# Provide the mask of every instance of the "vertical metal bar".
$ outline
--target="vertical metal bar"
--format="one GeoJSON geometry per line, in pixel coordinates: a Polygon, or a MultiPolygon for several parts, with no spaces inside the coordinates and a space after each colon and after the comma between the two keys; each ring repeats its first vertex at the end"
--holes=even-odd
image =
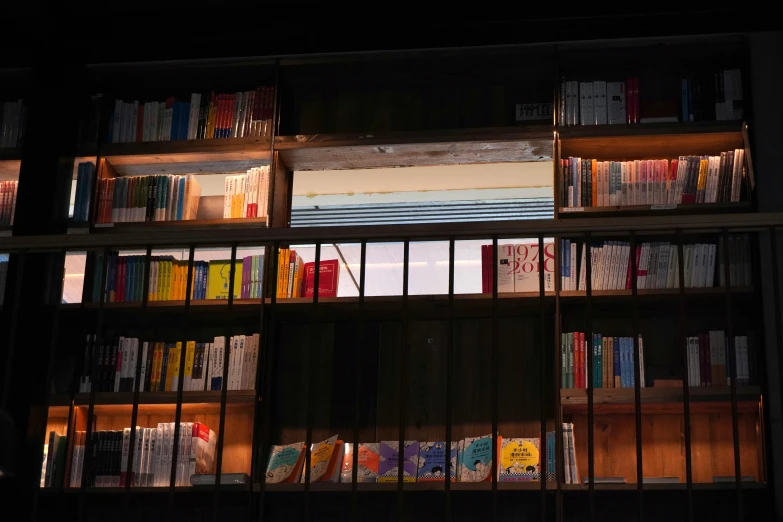
{"type": "MultiPolygon", "coordinates": [[[[95,396],[97,389],[98,362],[97,357],[93,357],[92,361],[90,389],[85,439],[85,460],[82,473],[82,479],[77,510],[77,520],[84,521],[86,512],[85,505],[87,487],[85,483],[87,477],[91,478],[94,465],[92,435],[93,429],[95,396]]],[[[103,342],[103,325],[104,307],[106,296],[107,279],[110,251],[107,247],[103,253],[103,261],[98,304],[98,311],[96,319],[96,333],[93,348],[100,355],[100,347],[103,342]]]]}
{"type": "Polygon", "coordinates": [[[492,521],[498,522],[499,518],[497,486],[498,454],[497,436],[498,428],[498,348],[499,344],[498,335],[498,276],[499,272],[497,259],[499,259],[497,235],[493,235],[492,241],[495,263],[493,272],[492,305],[492,326],[491,335],[492,341],[491,364],[491,381],[492,385],[491,396],[491,435],[490,439],[492,446],[491,486],[492,490],[492,521]]]}
{"type": "Polygon", "coordinates": [[[723,247],[724,279],[725,283],[724,287],[726,314],[726,325],[728,340],[729,355],[726,367],[729,369],[730,385],[732,427],[736,491],[737,499],[737,520],[741,522],[744,520],[743,496],[741,476],[741,461],[739,441],[736,380],[736,351],[733,327],[732,282],[730,278],[730,255],[728,229],[724,227],[722,231],[723,247]]]}
{"type": "MultiPolygon", "coordinates": [[[[217,522],[219,507],[220,482],[222,471],[223,454],[225,435],[225,421],[227,402],[229,365],[231,350],[231,339],[233,320],[234,287],[236,276],[236,266],[237,244],[233,243],[231,249],[229,280],[227,299],[227,315],[226,334],[223,341],[225,347],[223,355],[223,375],[221,381],[221,397],[219,427],[215,460],[216,464],[213,503],[213,522],[217,522]]],[[[193,251],[191,251],[188,274],[188,283],[186,299],[190,299],[190,287],[193,262],[193,251]]],[[[181,385],[178,394],[178,413],[181,406],[181,385]]],[[[181,383],[184,364],[181,364],[180,379],[181,383]]],[[[172,482],[175,476],[172,472],[172,482]]],[[[185,303],[189,308],[189,301],[185,303]]],[[[175,429],[179,426],[175,424],[175,429]]]]}
{"type": "MultiPolygon", "coordinates": [[[[134,461],[136,434],[136,426],[138,419],[139,393],[140,387],[139,379],[142,362],[141,352],[137,357],[137,367],[135,370],[135,385],[133,391],[133,400],[131,416],[130,430],[129,449],[126,469],[132,472],[132,464],[134,461]]],[[[143,316],[146,316],[148,304],[148,298],[150,274],[151,248],[147,248],[145,257],[144,270],[144,283],[141,308],[143,316]]],[[[126,478],[124,486],[125,490],[125,512],[128,513],[130,508],[130,496],[131,482],[130,477],[134,475],[130,473],[126,473],[126,478]]]]}
{"type": "MultiPolygon", "coordinates": [[[[270,255],[265,257],[265,275],[263,284],[264,288],[262,295],[262,307],[266,306],[266,296],[269,296],[269,309],[267,314],[266,329],[261,332],[261,337],[264,341],[264,350],[265,354],[264,369],[265,376],[264,387],[264,395],[260,397],[263,407],[263,416],[262,425],[256,429],[261,429],[261,444],[260,457],[266,459],[269,454],[272,445],[269,439],[272,407],[272,378],[274,367],[275,339],[275,327],[276,285],[278,273],[278,261],[280,246],[276,241],[269,251],[270,255]]],[[[263,522],[265,518],[266,478],[264,474],[259,486],[259,493],[257,505],[257,522],[263,522]]],[[[262,462],[261,470],[265,469],[262,462]]],[[[253,482],[250,487],[255,487],[253,482]]]]}
{"type": "Polygon", "coordinates": [[[315,246],[314,280],[312,305],[313,311],[313,319],[310,326],[310,345],[308,355],[308,396],[306,430],[305,492],[305,502],[304,506],[305,522],[309,522],[312,518],[311,503],[311,454],[315,392],[316,388],[312,383],[315,367],[315,357],[318,346],[319,309],[318,305],[319,301],[320,268],[321,254],[321,241],[317,241],[315,246]]]}
{"type": "MultiPolygon", "coordinates": [[[[565,479],[564,469],[563,420],[561,398],[563,357],[561,349],[556,349],[554,358],[555,368],[554,394],[555,398],[555,446],[556,450],[555,461],[556,482],[555,503],[556,518],[557,522],[564,520],[563,505],[563,496],[562,485],[565,479]]],[[[562,288],[562,276],[563,272],[562,259],[563,254],[562,249],[563,241],[561,237],[555,236],[555,263],[556,267],[555,288],[555,346],[562,346],[562,339],[561,306],[560,295],[562,288]]]]}
{"type": "Polygon", "coordinates": [[[638,269],[636,257],[637,239],[635,232],[631,232],[630,260],[632,300],[632,328],[633,334],[632,341],[634,350],[632,359],[634,378],[634,402],[636,447],[638,508],[638,521],[642,522],[644,518],[643,499],[643,467],[641,409],[641,375],[643,370],[640,365],[641,357],[639,342],[638,294],[637,281],[637,273],[638,269]]]}
{"type": "Polygon", "coordinates": [[[548,453],[546,432],[546,407],[545,402],[547,373],[546,362],[548,350],[546,335],[546,301],[545,284],[546,260],[544,239],[542,235],[538,235],[539,277],[539,300],[541,348],[540,375],[540,455],[546,456],[540,459],[541,514],[541,521],[546,522],[546,503],[547,467],[547,457],[548,453]]]}
{"type": "Polygon", "coordinates": [[[351,521],[358,522],[358,466],[361,413],[361,381],[362,373],[361,369],[362,351],[364,340],[365,318],[365,291],[366,269],[366,240],[362,240],[360,251],[359,303],[357,339],[353,356],[355,366],[354,371],[355,388],[354,393],[354,403],[355,407],[354,414],[353,439],[351,497],[352,512],[351,521]]]}
{"type": "Polygon", "coordinates": [[[682,230],[677,230],[678,244],[678,268],[679,290],[679,342],[681,350],[684,370],[683,383],[684,422],[685,442],[686,485],[687,497],[687,522],[693,522],[693,490],[691,448],[690,399],[689,383],[687,378],[689,374],[689,361],[687,345],[685,304],[684,252],[682,230]]]}
{"type": "MultiPolygon", "coordinates": [[[[253,426],[250,467],[250,480],[248,490],[248,520],[252,520],[255,515],[254,511],[256,504],[254,500],[254,484],[259,475],[264,473],[261,460],[264,455],[262,451],[259,455],[259,445],[263,450],[264,437],[262,431],[266,425],[261,423],[262,413],[262,398],[269,398],[268,394],[260,395],[261,385],[267,383],[266,379],[262,380],[262,372],[266,371],[269,359],[266,349],[267,345],[264,338],[266,327],[266,318],[264,302],[265,291],[268,277],[262,276],[262,287],[259,311],[259,336],[258,359],[256,363],[256,378],[252,388],[255,393],[254,401],[253,426]]],[[[268,259],[268,246],[264,245],[264,260],[268,259]]],[[[266,266],[262,266],[259,269],[263,275],[266,266]]]]}
{"type": "Polygon", "coordinates": [[[454,328],[455,328],[454,313],[455,264],[455,239],[452,235],[449,239],[449,264],[448,287],[448,327],[447,348],[445,364],[446,368],[446,416],[445,439],[445,481],[444,485],[445,493],[445,516],[444,520],[448,522],[452,521],[451,496],[451,473],[457,471],[451,469],[451,448],[453,437],[452,427],[453,415],[452,401],[453,375],[454,328]]]}
{"type": "MultiPolygon", "coordinates": [[[[588,481],[589,503],[591,521],[595,519],[595,511],[594,484],[595,480],[594,457],[594,387],[586,386],[588,413],[588,481]]],[[[584,244],[583,248],[588,250],[585,252],[586,268],[585,286],[586,290],[586,337],[592,338],[592,269],[591,257],[589,254],[589,246],[591,243],[591,235],[588,231],[585,236],[584,244]]],[[[589,376],[592,377],[592,367],[593,363],[592,350],[586,350],[587,354],[587,365],[590,371],[589,376]]]]}
{"type": "Polygon", "coordinates": [[[405,442],[406,407],[407,363],[408,309],[410,245],[409,239],[405,239],[403,243],[403,276],[402,299],[402,313],[401,344],[399,358],[400,368],[399,391],[399,437],[398,460],[397,495],[398,505],[398,520],[405,520],[404,514],[403,495],[404,446],[405,442]]]}

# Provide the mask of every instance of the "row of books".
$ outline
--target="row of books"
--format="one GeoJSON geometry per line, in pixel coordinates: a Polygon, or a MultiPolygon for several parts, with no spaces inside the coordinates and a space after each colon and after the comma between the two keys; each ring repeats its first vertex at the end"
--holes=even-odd
{"type": "Polygon", "coordinates": [[[183,342],[143,341],[130,337],[119,337],[107,342],[97,343],[95,334],[89,334],[86,340],[82,374],[79,381],[79,392],[91,392],[94,384],[96,392],[130,392],[136,390],[136,375],[139,375],[138,392],[179,391],[180,366],[184,363],[182,390],[187,391],[221,390],[224,376],[225,350],[229,349],[227,380],[227,390],[254,390],[259,358],[260,334],[230,336],[227,344],[224,336],[215,337],[212,343],[190,341],[184,342],[185,350],[182,354],[183,342]]]}
{"type": "Polygon", "coordinates": [[[134,443],[133,462],[129,464],[131,429],[115,430],[100,430],[91,432],[92,469],[85,470],[86,432],[80,430],[75,433],[69,481],[70,487],[124,487],[128,481],[132,487],[168,487],[173,466],[175,474],[175,486],[189,486],[193,475],[213,473],[217,436],[206,424],[199,422],[180,422],[175,455],[174,450],[175,422],[158,423],[155,428],[136,427],[134,443]]]}
{"type": "MultiPolygon", "coordinates": [[[[305,263],[295,250],[281,248],[278,254],[278,270],[277,275],[276,298],[313,297],[314,292],[315,266],[314,262],[305,263]]],[[[318,297],[337,297],[339,282],[340,269],[338,260],[321,260],[319,266],[320,275],[318,297]]]]}
{"type": "MultiPolygon", "coordinates": [[[[644,242],[636,246],[635,259],[637,274],[637,289],[678,289],[679,273],[679,262],[678,247],[668,242],[644,242]]],[[[591,290],[608,290],[631,289],[631,274],[630,243],[622,241],[606,241],[601,245],[590,245],[591,290]]],[[[722,236],[716,244],[699,243],[683,245],[684,269],[684,288],[702,288],[715,286],[716,264],[718,273],[718,284],[724,287],[725,271],[724,267],[723,240],[722,236]]],[[[561,240],[561,289],[586,291],[586,247],[569,240],[561,240]]],[[[732,286],[752,286],[750,238],[748,234],[728,235],[729,275],[732,286]]]]}
{"type": "Polygon", "coordinates": [[[578,81],[562,79],[560,89],[559,124],[566,125],[633,124],[642,123],[713,120],[741,120],[743,116],[742,103],[743,96],[741,70],[731,69],[702,74],[694,74],[682,79],[680,93],[672,92],[670,97],[662,98],[656,93],[644,99],[640,96],[639,77],[629,77],[624,81],[578,81]]]}
{"type": "MultiPolygon", "coordinates": [[[[592,350],[593,388],[635,388],[635,349],[632,337],[606,337],[597,333],[592,335],[592,341],[589,349],[592,350]]],[[[561,388],[586,388],[588,379],[587,367],[588,363],[587,344],[584,332],[561,333],[561,388]]],[[[644,368],[644,349],[642,335],[638,335],[640,387],[645,387],[644,368]]]]}
{"type": "Polygon", "coordinates": [[[682,121],[725,120],[741,120],[743,116],[743,108],[742,103],[743,95],[741,71],[737,69],[718,71],[711,74],[697,74],[681,80],[681,99],[680,104],[682,121]]]}
{"type": "MultiPolygon", "coordinates": [[[[688,362],[688,386],[723,386],[731,384],[731,372],[726,362],[731,360],[729,349],[729,340],[724,331],[718,330],[687,337],[686,341],[688,362]]],[[[754,335],[742,335],[734,337],[736,384],[741,385],[748,385],[756,382],[756,365],[754,335]]]]}
{"type": "Polygon", "coordinates": [[[22,99],[16,101],[4,102],[0,108],[0,149],[5,148],[21,148],[25,134],[26,122],[27,108],[22,99]]]}
{"type": "Polygon", "coordinates": [[[644,205],[667,205],[727,202],[739,202],[743,194],[742,188],[747,177],[744,149],[734,149],[715,156],[681,156],[677,159],[652,159],[628,161],[601,161],[576,157],[562,158],[559,172],[560,198],[562,207],[572,208],[644,205]]]}
{"type": "Polygon", "coordinates": [[[89,218],[89,207],[91,199],[91,193],[93,189],[93,184],[96,171],[95,166],[93,162],[79,162],[77,169],[77,176],[76,185],[74,193],[74,205],[72,221],[79,223],[87,223],[89,218]]]}
{"type": "Polygon", "coordinates": [[[67,437],[53,430],[48,433],[48,443],[44,444],[42,468],[40,487],[52,487],[61,484],[65,475],[67,448],[67,437]]]}
{"type": "MultiPolygon", "coordinates": [[[[106,302],[138,302],[142,300],[145,271],[145,256],[141,255],[121,256],[116,252],[109,254],[106,272],[105,298],[106,302]]],[[[150,256],[149,283],[147,294],[148,301],[184,301],[187,293],[187,283],[188,261],[176,259],[172,256],[150,256]]],[[[230,260],[214,260],[210,261],[194,261],[191,277],[191,300],[216,299],[227,299],[230,274],[230,260]]],[[[249,255],[235,262],[234,298],[261,298],[263,290],[264,255],[249,255]]],[[[96,258],[92,290],[92,302],[98,302],[99,298],[104,256],[100,253],[96,258]]]]}
{"type": "Polygon", "coordinates": [[[169,175],[135,176],[100,179],[98,186],[98,205],[96,223],[190,220],[197,219],[201,188],[194,174],[186,175],[169,175]]]}
{"type": "MultiPolygon", "coordinates": [[[[468,437],[459,441],[452,441],[449,449],[444,441],[425,442],[415,441],[404,441],[402,451],[402,482],[446,482],[446,461],[449,460],[449,481],[454,482],[480,482],[492,480],[493,436],[487,435],[479,437],[468,437]]],[[[311,461],[310,482],[353,482],[353,451],[357,453],[356,482],[397,482],[399,478],[399,441],[382,441],[378,443],[345,443],[335,435],[328,439],[311,445],[310,453],[311,461]]],[[[497,480],[501,482],[537,481],[541,479],[541,442],[540,438],[504,438],[498,435],[495,439],[499,461],[497,480]]],[[[265,481],[269,483],[305,482],[305,442],[271,447],[265,481]]],[[[546,437],[547,478],[554,481],[555,459],[555,432],[547,432],[546,437]]]]}
{"type": "Polygon", "coordinates": [[[638,78],[630,77],[623,82],[590,81],[584,82],[562,79],[560,90],[560,116],[559,121],[561,125],[582,125],[638,123],[638,78]]]}
{"type": "Polygon", "coordinates": [[[266,136],[270,130],[268,124],[272,117],[275,103],[274,86],[260,86],[254,90],[227,94],[205,93],[192,93],[189,101],[179,101],[173,96],[161,102],[154,101],[146,102],[116,100],[110,123],[107,143],[122,143],[219,138],[232,138],[250,136],[266,136]]]}
{"type": "Polygon", "coordinates": [[[270,168],[268,165],[249,169],[245,175],[227,176],[225,181],[224,204],[223,218],[239,218],[268,217],[268,196],[270,185],[270,168]]]}
{"type": "Polygon", "coordinates": [[[14,180],[12,181],[4,181],[0,182],[0,226],[11,226],[14,222],[15,209],[18,186],[18,181],[14,180]]]}
{"type": "Polygon", "coordinates": [[[499,244],[497,248],[499,253],[495,262],[492,250],[492,245],[482,245],[481,251],[482,257],[482,293],[492,293],[495,275],[495,267],[497,267],[497,293],[526,292],[539,292],[539,273],[542,256],[544,260],[544,279],[545,291],[554,291],[554,276],[555,260],[554,243],[550,241],[544,243],[544,256],[540,255],[538,243],[504,244],[499,244]]]}

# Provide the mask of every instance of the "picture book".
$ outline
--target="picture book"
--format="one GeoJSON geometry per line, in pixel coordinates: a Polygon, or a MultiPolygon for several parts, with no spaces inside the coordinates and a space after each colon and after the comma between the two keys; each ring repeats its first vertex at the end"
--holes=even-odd
{"type": "MultiPolygon", "coordinates": [[[[437,442],[421,442],[419,446],[418,473],[418,481],[445,481],[446,465],[446,443],[442,441],[437,442]]],[[[451,444],[450,458],[450,473],[451,481],[454,481],[456,476],[456,460],[458,448],[458,443],[454,440],[451,444]]]]}
{"type": "MultiPolygon", "coordinates": [[[[214,260],[209,262],[208,277],[207,299],[228,299],[230,279],[230,260],[214,260]]],[[[239,299],[241,295],[242,279],[242,259],[235,261],[235,268],[233,292],[234,299],[239,299]]]]}
{"type": "MultiPolygon", "coordinates": [[[[379,448],[379,459],[378,482],[396,482],[398,479],[398,461],[399,441],[381,441],[379,448]]],[[[405,482],[415,482],[417,478],[417,468],[419,452],[419,445],[418,441],[405,441],[403,451],[403,471],[402,480],[405,482]]]]}
{"type": "Polygon", "coordinates": [[[499,474],[499,481],[504,482],[516,482],[540,480],[540,442],[538,438],[511,438],[502,440],[499,459],[500,463],[499,474]]]}
{"type": "Polygon", "coordinates": [[[380,454],[380,443],[360,443],[358,450],[357,482],[377,482],[378,477],[380,454]]]}
{"type": "Polygon", "coordinates": [[[458,472],[459,480],[463,482],[479,482],[491,480],[492,458],[492,434],[480,437],[468,437],[461,441],[460,462],[458,472]]]}
{"type": "Polygon", "coordinates": [[[272,446],[267,469],[265,483],[286,483],[295,482],[301,471],[304,461],[304,442],[298,442],[293,444],[272,446]]]}
{"type": "MultiPolygon", "coordinates": [[[[311,445],[310,480],[311,483],[328,480],[327,472],[332,462],[335,449],[337,445],[337,434],[328,439],[311,445]]],[[[303,469],[301,482],[305,482],[305,474],[303,469]]]]}

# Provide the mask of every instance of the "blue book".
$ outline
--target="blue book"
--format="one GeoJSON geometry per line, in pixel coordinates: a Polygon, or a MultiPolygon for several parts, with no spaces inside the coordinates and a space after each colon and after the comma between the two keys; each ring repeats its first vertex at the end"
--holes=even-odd
{"type": "Polygon", "coordinates": [[[178,135],[180,140],[187,140],[188,136],[188,132],[190,113],[190,109],[191,103],[182,101],[181,104],[179,124],[179,131],[178,135]]]}
{"type": "MultiPolygon", "coordinates": [[[[446,443],[442,441],[436,442],[419,442],[418,473],[418,481],[422,482],[439,481],[445,481],[446,451],[446,443]]],[[[450,455],[450,477],[453,482],[456,476],[458,446],[458,442],[452,440],[450,455]]]]}
{"type": "Polygon", "coordinates": [[[571,254],[570,256],[571,248],[571,240],[565,240],[565,251],[563,256],[565,261],[566,268],[565,273],[566,280],[570,279],[571,271],[571,254]]]}
{"type": "Polygon", "coordinates": [[[619,387],[618,382],[620,379],[620,351],[619,340],[616,336],[612,338],[613,361],[613,365],[614,373],[615,380],[614,387],[619,387]]]}
{"type": "Polygon", "coordinates": [[[597,334],[597,369],[595,379],[595,383],[596,388],[602,388],[607,384],[603,382],[603,352],[604,348],[603,343],[603,338],[601,334],[597,334]]]}
{"type": "Polygon", "coordinates": [[[627,367],[627,359],[628,355],[627,340],[624,336],[620,340],[621,349],[620,347],[621,371],[621,388],[629,388],[629,383],[627,367]]]}
{"type": "Polygon", "coordinates": [[[180,102],[174,101],[172,108],[172,113],[170,135],[170,140],[174,141],[175,140],[179,139],[179,119],[181,108],[180,102]]]}
{"type": "Polygon", "coordinates": [[[555,432],[546,432],[546,480],[553,483],[556,479],[556,470],[555,457],[556,453],[555,436],[555,432]]]}

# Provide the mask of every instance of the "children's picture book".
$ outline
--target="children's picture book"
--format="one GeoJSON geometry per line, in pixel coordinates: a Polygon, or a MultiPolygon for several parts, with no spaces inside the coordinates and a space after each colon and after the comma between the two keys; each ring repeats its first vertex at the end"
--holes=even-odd
{"type": "Polygon", "coordinates": [[[492,434],[480,437],[467,437],[461,441],[460,460],[458,474],[460,482],[479,482],[491,480],[492,458],[492,434]]]}
{"type": "MultiPolygon", "coordinates": [[[[310,483],[328,480],[332,477],[327,476],[337,444],[337,434],[328,439],[311,445],[310,478],[310,483]]],[[[303,471],[301,481],[305,482],[305,474],[303,471]]]]}
{"type": "MultiPolygon", "coordinates": [[[[427,482],[445,481],[446,465],[446,444],[443,440],[436,442],[420,442],[419,448],[418,471],[418,481],[427,482]]],[[[456,463],[458,448],[458,442],[452,440],[450,455],[450,473],[451,481],[454,481],[456,476],[456,463]]]]}
{"type": "MultiPolygon", "coordinates": [[[[378,482],[396,482],[398,479],[398,455],[399,441],[381,441],[379,449],[379,457],[378,482]]],[[[417,474],[419,450],[419,445],[418,441],[405,441],[403,451],[403,482],[415,482],[417,478],[417,474]]]]}
{"type": "Polygon", "coordinates": [[[500,458],[499,481],[504,482],[515,482],[540,480],[540,442],[538,438],[511,438],[507,439],[503,439],[501,445],[500,458]]]}
{"type": "Polygon", "coordinates": [[[286,445],[274,445],[271,450],[265,480],[266,483],[284,483],[295,482],[297,477],[301,474],[301,470],[304,462],[304,441],[286,445]]]}
{"type": "MultiPolygon", "coordinates": [[[[229,294],[230,274],[230,260],[214,260],[209,262],[208,275],[207,299],[228,299],[229,294]]],[[[242,277],[242,260],[236,260],[235,267],[233,295],[234,299],[239,299],[241,295],[242,277]]]]}

